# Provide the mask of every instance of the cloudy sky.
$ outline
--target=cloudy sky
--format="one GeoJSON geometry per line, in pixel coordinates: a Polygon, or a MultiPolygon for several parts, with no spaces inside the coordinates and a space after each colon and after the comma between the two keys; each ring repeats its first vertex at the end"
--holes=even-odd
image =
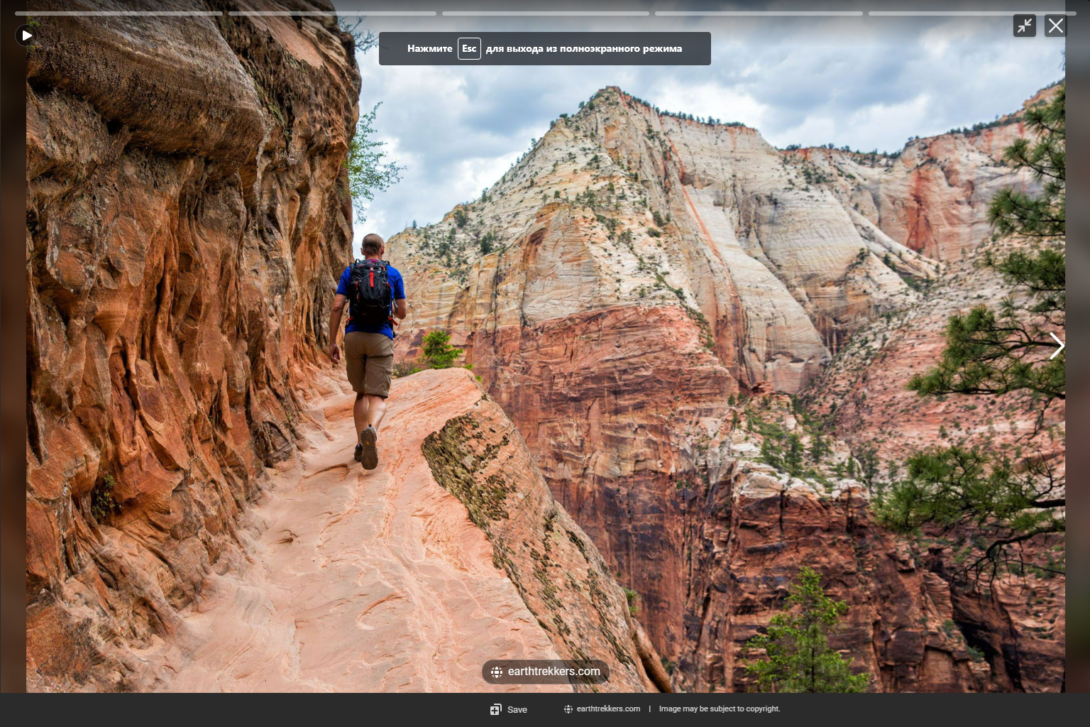
{"type": "Polygon", "coordinates": [[[400,67],[379,65],[377,49],[359,56],[362,78],[361,110],[382,102],[375,125],[391,156],[405,168],[399,185],[376,195],[364,224],[357,224],[357,239],[371,230],[388,238],[415,220],[420,224],[436,222],[457,203],[473,199],[499,178],[560,113],[570,113],[602,87],[613,84],[664,109],[742,122],[755,128],[775,146],[832,144],[863,150],[897,151],[911,135],[925,136],[987,120],[1019,108],[1025,98],[1062,76],[1063,41],[1039,36],[1033,40],[1012,38],[1011,17],[933,18],[696,18],[556,19],[365,18],[362,26],[377,31],[396,30],[475,31],[508,30],[706,30],[712,33],[712,65],[682,67],[506,67],[490,66],[400,67]]]}

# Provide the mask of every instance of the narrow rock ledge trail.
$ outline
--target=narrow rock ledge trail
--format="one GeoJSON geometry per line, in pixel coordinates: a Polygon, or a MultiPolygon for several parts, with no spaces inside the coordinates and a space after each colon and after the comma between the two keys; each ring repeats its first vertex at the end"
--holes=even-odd
{"type": "Polygon", "coordinates": [[[420,448],[424,438],[473,406],[483,395],[467,372],[426,371],[394,383],[379,441],[381,462],[377,470],[367,473],[353,459],[352,393],[346,385],[327,380],[312,405],[297,456],[271,475],[271,486],[244,516],[239,529],[249,561],[235,572],[209,576],[202,599],[186,611],[175,638],[144,655],[157,666],[160,691],[571,691],[570,686],[494,686],[483,681],[480,668],[488,659],[560,658],[504,571],[493,566],[493,548],[483,533],[468,520],[464,505],[436,483],[420,448]]]}

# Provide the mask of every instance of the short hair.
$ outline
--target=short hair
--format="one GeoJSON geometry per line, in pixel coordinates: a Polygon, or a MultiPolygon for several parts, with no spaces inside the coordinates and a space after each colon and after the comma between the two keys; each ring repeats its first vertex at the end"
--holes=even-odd
{"type": "Polygon", "coordinates": [[[383,239],[375,233],[371,233],[366,235],[363,239],[361,247],[362,253],[366,256],[378,255],[382,253],[384,245],[383,239]]]}

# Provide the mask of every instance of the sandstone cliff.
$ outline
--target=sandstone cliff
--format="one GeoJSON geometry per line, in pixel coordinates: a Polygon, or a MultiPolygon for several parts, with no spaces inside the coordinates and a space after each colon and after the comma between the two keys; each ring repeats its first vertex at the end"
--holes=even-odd
{"type": "MultiPolygon", "coordinates": [[[[777,152],[748,127],[702,123],[663,114],[613,88],[601,91],[573,117],[563,116],[482,198],[459,206],[437,225],[404,231],[390,240],[390,258],[409,280],[410,314],[402,328],[398,357],[414,359],[426,330],[449,329],[493,397],[516,423],[557,498],[589,534],[625,585],[639,593],[642,620],[682,689],[745,689],[737,648],[771,615],[799,564],[814,563],[853,606],[853,625],[840,645],[875,677],[874,690],[1050,690],[1059,688],[1063,650],[1006,625],[1011,609],[956,593],[939,564],[924,567],[928,549],[897,542],[871,525],[861,484],[833,477],[830,487],[754,467],[760,436],[747,443],[743,399],[770,391],[800,393],[865,328],[912,310],[938,320],[951,308],[922,309],[920,290],[942,273],[934,257],[959,261],[984,239],[986,199],[1000,186],[1027,183],[997,163],[1004,145],[1023,131],[1014,116],[986,130],[913,141],[896,159],[819,149],[777,152]]],[[[900,344],[913,356],[911,338],[900,344]]]]}
{"type": "MultiPolygon", "coordinates": [[[[130,650],[176,630],[178,611],[200,595],[204,574],[236,546],[235,519],[265,484],[265,469],[292,456],[302,380],[296,373],[321,337],[336,269],[350,256],[350,203],[343,163],[357,114],[359,80],[350,39],[329,19],[221,17],[50,17],[40,44],[28,57],[26,238],[28,341],[27,468],[27,677],[30,688],[140,688],[130,650]]],[[[93,4],[63,3],[68,11],[93,4]]]]}

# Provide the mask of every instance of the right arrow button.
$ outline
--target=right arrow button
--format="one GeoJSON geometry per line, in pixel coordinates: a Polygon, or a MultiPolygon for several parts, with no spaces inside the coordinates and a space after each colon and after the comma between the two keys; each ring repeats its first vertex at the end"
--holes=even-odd
{"type": "Polygon", "coordinates": [[[1058,338],[1054,333],[1050,332],[1049,335],[1059,344],[1059,348],[1050,356],[1050,360],[1055,358],[1057,355],[1063,351],[1065,347],[1065,343],[1058,338]]]}

